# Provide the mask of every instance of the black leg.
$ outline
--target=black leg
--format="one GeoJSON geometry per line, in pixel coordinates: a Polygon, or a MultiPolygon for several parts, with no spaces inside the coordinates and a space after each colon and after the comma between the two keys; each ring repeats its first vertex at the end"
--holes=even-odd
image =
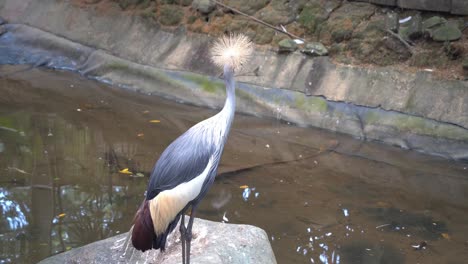
{"type": "Polygon", "coordinates": [[[195,210],[197,205],[192,205],[190,217],[187,227],[186,234],[186,250],[187,248],[186,259],[187,260],[186,264],[190,264],[190,252],[192,236],[192,227],[195,215],[195,210]]]}
{"type": "Polygon", "coordinates": [[[185,264],[185,256],[186,248],[185,250],[186,236],[185,218],[185,214],[183,213],[181,217],[180,228],[179,227],[180,232],[180,236],[182,248],[182,259],[183,259],[182,263],[185,264]]]}

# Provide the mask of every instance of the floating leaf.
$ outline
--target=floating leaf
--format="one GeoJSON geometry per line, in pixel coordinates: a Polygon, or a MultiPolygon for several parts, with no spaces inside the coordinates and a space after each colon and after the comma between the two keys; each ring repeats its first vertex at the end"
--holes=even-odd
{"type": "Polygon", "coordinates": [[[244,185],[240,186],[241,189],[245,189],[248,188],[248,185],[244,185]]]}
{"type": "Polygon", "coordinates": [[[58,215],[58,218],[62,218],[66,216],[66,214],[64,213],[62,213],[58,215]]]}
{"type": "Polygon", "coordinates": [[[149,112],[150,111],[146,110],[142,112],[144,114],[148,114],[149,112]]]}
{"type": "Polygon", "coordinates": [[[131,177],[140,178],[144,177],[144,174],[140,172],[137,173],[131,177]]]}
{"type": "Polygon", "coordinates": [[[137,137],[143,138],[141,137],[144,137],[144,133],[139,133],[138,132],[137,137]]]}
{"type": "Polygon", "coordinates": [[[130,172],[128,168],[126,168],[121,170],[120,169],[119,173],[126,174],[132,174],[131,170],[130,172]]]}
{"type": "Polygon", "coordinates": [[[153,123],[159,123],[162,121],[158,120],[151,120],[148,122],[153,123]]]}
{"type": "Polygon", "coordinates": [[[442,233],[441,236],[445,239],[450,240],[450,237],[448,233],[442,233]]]}

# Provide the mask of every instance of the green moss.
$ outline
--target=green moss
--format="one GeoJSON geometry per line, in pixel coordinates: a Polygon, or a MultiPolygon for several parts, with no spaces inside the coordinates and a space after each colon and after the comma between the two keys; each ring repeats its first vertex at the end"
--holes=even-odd
{"type": "Polygon", "coordinates": [[[307,29],[308,33],[312,34],[316,32],[317,28],[320,24],[321,23],[326,20],[326,16],[320,14],[323,14],[324,12],[323,8],[320,5],[316,4],[311,4],[307,6],[301,11],[301,12],[299,16],[298,22],[304,27],[307,29]]]}
{"type": "Polygon", "coordinates": [[[458,140],[468,140],[468,131],[462,128],[452,125],[433,122],[424,118],[420,117],[398,114],[389,116],[380,114],[376,111],[370,111],[366,113],[364,120],[366,124],[370,125],[391,126],[403,132],[409,132],[414,134],[423,135],[434,137],[458,140]]]}
{"type": "Polygon", "coordinates": [[[380,116],[374,111],[368,111],[365,116],[364,119],[367,125],[368,124],[375,124],[379,122],[380,116]]]}
{"type": "Polygon", "coordinates": [[[146,9],[141,12],[141,16],[146,19],[156,19],[156,14],[154,10],[149,8],[150,9],[146,9]]]}
{"type": "Polygon", "coordinates": [[[220,82],[213,81],[204,76],[188,74],[187,75],[186,73],[185,78],[194,82],[201,87],[203,91],[210,93],[225,93],[225,89],[223,84],[220,82]]]}
{"type": "Polygon", "coordinates": [[[236,92],[236,96],[240,99],[250,102],[254,102],[256,101],[254,97],[250,94],[242,90],[238,89],[236,92]]]}
{"type": "Polygon", "coordinates": [[[159,20],[160,23],[167,26],[173,26],[177,25],[181,22],[183,17],[183,13],[180,9],[180,7],[172,5],[163,5],[161,8],[159,20]]]}
{"type": "Polygon", "coordinates": [[[187,23],[189,24],[193,24],[197,19],[197,17],[192,15],[193,16],[189,16],[187,19],[187,23]]]}
{"type": "Polygon", "coordinates": [[[316,97],[306,97],[306,96],[302,94],[298,94],[295,98],[295,102],[294,102],[297,109],[304,110],[308,112],[326,112],[328,109],[328,104],[326,100],[322,98],[316,97]]]}
{"type": "Polygon", "coordinates": [[[8,117],[4,117],[0,116],[0,126],[8,128],[12,128],[13,129],[14,127],[12,119],[8,117]]]}

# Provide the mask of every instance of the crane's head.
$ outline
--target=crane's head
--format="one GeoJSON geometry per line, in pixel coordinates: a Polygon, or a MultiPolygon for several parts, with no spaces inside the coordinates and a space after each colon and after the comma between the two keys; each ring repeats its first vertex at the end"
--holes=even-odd
{"type": "Polygon", "coordinates": [[[251,55],[253,51],[253,46],[249,39],[245,35],[239,34],[229,34],[231,35],[226,35],[218,39],[213,46],[211,50],[211,57],[214,64],[224,69],[224,74],[232,74],[239,71],[242,67],[244,63],[248,60],[251,55]]]}

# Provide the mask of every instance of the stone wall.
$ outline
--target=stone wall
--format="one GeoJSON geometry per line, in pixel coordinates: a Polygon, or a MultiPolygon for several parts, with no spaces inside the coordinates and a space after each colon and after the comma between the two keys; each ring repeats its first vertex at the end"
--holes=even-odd
{"type": "Polygon", "coordinates": [[[462,15],[468,15],[468,1],[464,0],[356,0],[354,1],[366,2],[380,5],[395,6],[407,9],[413,9],[429,11],[444,12],[449,12],[453,14],[462,15]]]}
{"type": "MultiPolygon", "coordinates": [[[[362,139],[379,141],[405,148],[457,159],[468,159],[468,82],[441,80],[424,71],[417,73],[403,72],[393,68],[366,68],[338,65],[330,62],[328,58],[310,58],[298,52],[280,54],[258,47],[246,70],[251,72],[256,69],[257,75],[238,76],[238,111],[264,117],[280,117],[284,120],[307,126],[312,126],[352,135],[362,139]]],[[[213,40],[207,35],[186,32],[183,27],[169,31],[148,24],[144,19],[127,15],[116,9],[107,9],[105,14],[97,13],[95,8],[74,6],[68,2],[52,0],[34,1],[0,0],[0,14],[12,23],[4,26],[7,32],[0,36],[0,63],[25,63],[77,71],[85,76],[147,93],[153,93],[180,101],[212,107],[220,107],[225,95],[212,88],[223,87],[218,77],[220,72],[210,62],[208,50],[213,40]],[[154,87],[154,80],[167,83],[167,87],[154,87]]]]}

